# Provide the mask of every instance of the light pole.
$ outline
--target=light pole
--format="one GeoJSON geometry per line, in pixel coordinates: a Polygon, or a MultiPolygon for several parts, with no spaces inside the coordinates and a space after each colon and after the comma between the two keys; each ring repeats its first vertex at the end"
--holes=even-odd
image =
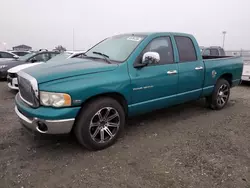
{"type": "Polygon", "coordinates": [[[73,40],[72,38],[73,42],[73,50],[74,52],[75,44],[75,38],[74,27],[73,30],[73,40]]]}
{"type": "Polygon", "coordinates": [[[222,47],[224,48],[225,40],[225,36],[227,32],[225,31],[222,32],[223,36],[223,43],[222,47]]]}

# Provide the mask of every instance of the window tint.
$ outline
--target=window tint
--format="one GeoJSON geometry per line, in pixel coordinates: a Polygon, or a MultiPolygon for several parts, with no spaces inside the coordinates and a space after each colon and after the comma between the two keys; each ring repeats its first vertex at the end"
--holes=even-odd
{"type": "Polygon", "coordinates": [[[211,49],[210,52],[211,50],[211,55],[214,56],[219,56],[219,52],[218,49],[211,49]]]}
{"type": "Polygon", "coordinates": [[[4,52],[0,52],[1,59],[2,58],[13,58],[13,55],[9,53],[4,52]]]}
{"type": "Polygon", "coordinates": [[[181,36],[175,36],[175,40],[177,45],[179,56],[179,58],[180,62],[184,62],[193,61],[197,60],[197,58],[194,46],[192,40],[190,38],[181,36]]]}
{"type": "Polygon", "coordinates": [[[158,52],[160,56],[160,60],[159,64],[169,64],[174,63],[173,52],[171,41],[169,37],[158,37],[160,38],[153,39],[144,50],[143,53],[143,54],[147,52],[158,52]]]}

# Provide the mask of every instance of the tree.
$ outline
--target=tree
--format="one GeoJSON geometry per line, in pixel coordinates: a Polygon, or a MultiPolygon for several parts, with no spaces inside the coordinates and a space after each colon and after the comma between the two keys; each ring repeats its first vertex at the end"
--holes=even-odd
{"type": "Polygon", "coordinates": [[[59,53],[66,51],[66,48],[61,45],[59,45],[55,47],[55,50],[61,52],[59,53]]]}

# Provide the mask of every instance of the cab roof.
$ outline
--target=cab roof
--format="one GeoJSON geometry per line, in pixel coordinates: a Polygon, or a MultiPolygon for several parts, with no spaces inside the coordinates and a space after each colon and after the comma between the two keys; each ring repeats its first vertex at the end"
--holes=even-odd
{"type": "Polygon", "coordinates": [[[131,33],[121,33],[121,35],[142,35],[146,36],[155,35],[162,35],[160,34],[165,35],[176,35],[187,36],[191,36],[191,34],[178,32],[135,32],[131,33]]]}

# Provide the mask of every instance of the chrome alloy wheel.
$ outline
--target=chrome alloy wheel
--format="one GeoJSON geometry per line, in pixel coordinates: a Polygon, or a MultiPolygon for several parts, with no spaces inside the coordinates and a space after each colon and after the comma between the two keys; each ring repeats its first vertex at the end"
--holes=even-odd
{"type": "Polygon", "coordinates": [[[229,89],[227,85],[226,84],[222,84],[224,85],[221,85],[218,91],[217,98],[217,103],[221,106],[222,106],[227,102],[229,95],[229,89]]]}
{"type": "Polygon", "coordinates": [[[90,123],[89,130],[90,135],[93,140],[98,143],[104,143],[108,142],[113,139],[118,132],[120,125],[120,118],[119,114],[116,109],[115,109],[111,107],[105,107],[96,112],[95,114],[92,118],[90,123]]]}

